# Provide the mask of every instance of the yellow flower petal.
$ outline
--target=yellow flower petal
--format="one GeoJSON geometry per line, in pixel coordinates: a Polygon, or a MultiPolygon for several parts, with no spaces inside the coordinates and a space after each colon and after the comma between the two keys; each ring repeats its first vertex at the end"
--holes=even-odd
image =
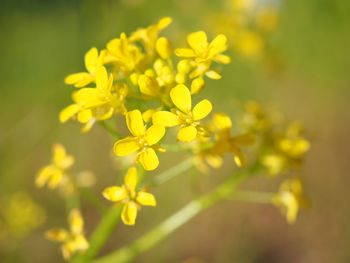
{"type": "Polygon", "coordinates": [[[69,236],[69,235],[68,231],[62,228],[55,228],[50,230],[45,233],[45,238],[51,241],[58,242],[63,242],[67,240],[69,236]]]}
{"type": "Polygon", "coordinates": [[[178,133],[178,137],[177,135],[178,140],[185,142],[190,142],[194,140],[196,138],[197,134],[197,130],[196,128],[192,126],[188,126],[188,127],[181,128],[178,133]]]}
{"type": "Polygon", "coordinates": [[[72,94],[73,101],[80,105],[84,106],[86,108],[91,107],[95,107],[101,105],[105,103],[105,101],[101,100],[100,92],[98,89],[94,88],[83,88],[77,91],[72,94]]]}
{"type": "Polygon", "coordinates": [[[210,101],[205,99],[205,100],[200,101],[194,108],[192,112],[193,116],[193,118],[195,121],[200,120],[206,117],[212,110],[212,105],[210,101]]]}
{"type": "Polygon", "coordinates": [[[153,148],[148,148],[143,151],[142,151],[138,157],[138,161],[142,164],[143,168],[148,171],[153,170],[157,168],[159,164],[159,161],[157,156],[153,148]]]}
{"type": "Polygon", "coordinates": [[[130,155],[130,154],[135,152],[140,149],[140,146],[137,139],[133,137],[128,137],[118,141],[114,144],[114,151],[117,156],[125,156],[130,155]]]}
{"type": "Polygon", "coordinates": [[[153,122],[156,126],[157,125],[165,127],[172,127],[178,125],[179,125],[179,120],[177,115],[171,112],[165,111],[159,111],[155,113],[154,113],[152,117],[153,122]]]}
{"type": "Polygon", "coordinates": [[[152,121],[152,117],[153,115],[156,111],[157,110],[149,109],[142,113],[142,117],[144,121],[144,122],[149,123],[152,121]]]}
{"type": "Polygon", "coordinates": [[[170,58],[172,56],[173,48],[172,44],[171,43],[168,39],[164,37],[161,37],[157,40],[156,45],[156,49],[158,53],[161,58],[166,59],[170,58]]]}
{"type": "Polygon", "coordinates": [[[149,128],[148,128],[145,134],[145,139],[149,145],[153,145],[160,141],[163,137],[165,133],[165,128],[162,126],[157,125],[153,125],[149,128]]]}
{"type": "Polygon", "coordinates": [[[232,122],[229,116],[223,113],[215,113],[213,117],[214,123],[216,127],[220,130],[222,130],[231,129],[232,125],[232,122]]]}
{"type": "Polygon", "coordinates": [[[228,64],[231,62],[231,58],[229,56],[221,54],[217,54],[214,58],[214,59],[217,63],[228,64]]]}
{"type": "Polygon", "coordinates": [[[65,78],[64,82],[69,85],[74,84],[75,84],[75,87],[81,87],[85,86],[93,81],[93,77],[88,73],[84,72],[79,72],[81,73],[77,73],[71,74],[65,78]]]}
{"type": "Polygon", "coordinates": [[[170,96],[174,104],[181,110],[186,113],[190,112],[191,110],[191,95],[189,90],[185,85],[181,84],[180,84],[176,86],[170,91],[170,96]]]}
{"type": "Polygon", "coordinates": [[[156,206],[156,200],[153,194],[148,193],[143,191],[139,191],[137,195],[136,200],[138,203],[144,206],[156,206]]]}
{"type": "Polygon", "coordinates": [[[86,53],[84,58],[85,62],[86,69],[90,72],[91,72],[95,69],[96,63],[98,59],[98,50],[94,47],[93,47],[86,53]]]}
{"type": "Polygon", "coordinates": [[[195,54],[193,50],[188,48],[177,48],[175,51],[176,56],[180,57],[184,57],[188,58],[195,57],[195,54]]]}
{"type": "Polygon", "coordinates": [[[203,78],[201,77],[197,77],[199,78],[194,79],[191,84],[191,94],[195,94],[200,92],[201,91],[205,88],[205,82],[203,78]]]}
{"type": "Polygon", "coordinates": [[[159,86],[157,80],[153,77],[152,77],[145,75],[140,75],[138,79],[138,83],[141,93],[149,96],[153,96],[154,97],[159,95],[159,86]]]}
{"type": "Polygon", "coordinates": [[[234,156],[234,160],[237,165],[237,166],[242,167],[246,165],[247,161],[245,156],[242,150],[239,148],[235,146],[231,145],[231,150],[234,156]]]}
{"type": "Polygon", "coordinates": [[[37,187],[43,187],[46,183],[50,177],[56,170],[57,168],[52,165],[48,165],[48,166],[43,167],[39,172],[36,178],[36,179],[35,183],[37,187]]]}
{"type": "Polygon", "coordinates": [[[224,52],[227,48],[227,43],[226,45],[227,40],[226,36],[222,34],[220,34],[210,43],[209,48],[209,55],[210,57],[214,57],[217,54],[224,52]]]}
{"type": "Polygon", "coordinates": [[[81,214],[79,210],[77,209],[73,209],[70,213],[68,218],[70,229],[73,234],[81,234],[83,231],[84,226],[84,222],[81,214]]]}
{"type": "Polygon", "coordinates": [[[125,197],[126,199],[127,194],[126,190],[124,188],[117,186],[111,186],[113,187],[109,187],[105,189],[104,188],[103,194],[102,192],[103,197],[110,201],[117,202],[123,200],[125,197]]]}
{"type": "Polygon", "coordinates": [[[127,113],[126,116],[127,125],[129,130],[134,136],[139,137],[145,133],[145,129],[144,124],[142,118],[141,112],[138,110],[134,110],[127,113]]]}
{"type": "Polygon", "coordinates": [[[202,53],[204,51],[208,48],[207,36],[205,32],[203,31],[200,31],[192,33],[187,37],[187,41],[191,48],[198,54],[202,53]]]}
{"type": "Polygon", "coordinates": [[[91,117],[92,119],[92,113],[90,109],[85,109],[87,110],[83,110],[78,113],[78,121],[81,123],[87,123],[90,119],[91,117]]]}
{"type": "Polygon", "coordinates": [[[64,175],[62,171],[60,170],[55,170],[51,175],[48,181],[48,187],[51,189],[55,189],[61,182],[63,178],[63,174],[64,175]]]}
{"type": "Polygon", "coordinates": [[[76,104],[72,104],[62,110],[59,115],[59,119],[61,123],[67,122],[66,121],[74,116],[80,110],[80,106],[76,104]]]}
{"type": "Polygon", "coordinates": [[[97,67],[95,75],[96,83],[97,88],[103,90],[107,89],[108,85],[108,77],[106,68],[103,66],[97,67]]]}
{"type": "Polygon", "coordinates": [[[131,191],[135,191],[138,180],[138,177],[136,167],[132,167],[130,168],[129,168],[125,177],[125,184],[131,191]]]}
{"type": "Polygon", "coordinates": [[[122,212],[122,215],[121,215],[123,223],[127,225],[134,225],[137,215],[137,205],[135,202],[131,201],[124,205],[122,212]]]}
{"type": "Polygon", "coordinates": [[[209,70],[208,72],[207,70],[205,74],[208,78],[216,80],[221,79],[221,75],[216,72],[212,70],[209,70]]]}
{"type": "Polygon", "coordinates": [[[95,118],[90,118],[88,122],[82,127],[81,132],[81,133],[85,133],[89,131],[90,131],[94,124],[95,124],[96,120],[95,118]]]}
{"type": "Polygon", "coordinates": [[[61,166],[61,163],[64,162],[64,161],[66,157],[66,151],[62,144],[56,143],[55,143],[52,150],[53,152],[53,161],[56,166],[61,166]]]}
{"type": "Polygon", "coordinates": [[[170,17],[166,17],[162,18],[158,21],[157,26],[158,30],[161,30],[168,26],[172,21],[172,18],[170,17]]]}

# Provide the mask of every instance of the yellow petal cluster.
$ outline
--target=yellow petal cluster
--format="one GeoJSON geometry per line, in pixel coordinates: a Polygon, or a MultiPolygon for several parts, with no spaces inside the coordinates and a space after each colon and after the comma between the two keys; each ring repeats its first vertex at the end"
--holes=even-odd
{"type": "Polygon", "coordinates": [[[83,252],[89,248],[89,244],[84,235],[84,221],[80,212],[78,209],[73,209],[70,213],[68,219],[69,229],[59,228],[55,228],[50,230],[45,233],[46,238],[54,242],[61,243],[61,249],[64,259],[69,260],[71,256],[78,252],[83,252]]]}
{"type": "Polygon", "coordinates": [[[138,176],[136,167],[129,168],[124,180],[124,184],[121,186],[113,186],[106,188],[103,192],[103,196],[108,200],[114,202],[119,205],[123,205],[121,217],[124,224],[129,225],[134,225],[136,220],[138,210],[143,206],[156,206],[156,201],[155,197],[151,194],[142,189],[136,192],[138,181],[138,176]]]}

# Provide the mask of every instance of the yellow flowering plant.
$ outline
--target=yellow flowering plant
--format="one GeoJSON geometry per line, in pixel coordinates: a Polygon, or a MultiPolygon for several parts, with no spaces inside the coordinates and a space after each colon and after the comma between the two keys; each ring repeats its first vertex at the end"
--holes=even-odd
{"type": "MultiPolygon", "coordinates": [[[[98,197],[87,188],[93,184],[81,183],[79,176],[67,172],[74,162],[74,158],[67,154],[63,146],[58,144],[54,145],[52,162],[39,171],[36,181],[38,188],[48,184],[50,189],[69,184],[73,190],[71,195],[63,195],[69,209],[69,230],[58,228],[46,233],[47,238],[62,244],[61,248],[64,258],[73,262],[126,262],[155,245],[198,214],[222,200],[240,196],[240,198],[249,196],[248,200],[257,199],[263,193],[253,192],[238,195],[237,187],[244,180],[258,174],[289,175],[302,166],[304,156],[311,144],[303,137],[301,126],[293,123],[286,122],[284,118],[277,118],[270,112],[255,102],[247,103],[241,120],[242,132],[238,133],[233,119],[223,112],[216,112],[214,100],[203,99],[198,102],[196,97],[206,86],[206,77],[215,80],[222,78],[221,73],[213,69],[213,63],[229,64],[231,59],[223,53],[227,50],[227,37],[221,33],[209,43],[205,31],[190,33],[187,38],[188,47],[176,48],[170,40],[159,34],[172,22],[171,18],[167,17],[161,19],[154,25],[136,30],[129,36],[123,32],[119,38],[112,39],[100,52],[95,48],[90,49],[85,56],[85,64],[87,71],[70,75],[65,79],[65,83],[79,88],[72,93],[73,103],[62,110],[59,115],[60,122],[65,122],[71,119],[83,124],[82,132],[88,132],[97,122],[114,138],[113,154],[122,170],[127,169],[123,186],[107,186],[98,197]],[[148,191],[151,187],[158,186],[193,167],[201,173],[220,168],[225,162],[227,153],[233,157],[233,161],[226,162],[235,169],[230,176],[224,177],[223,182],[212,190],[192,200],[184,207],[131,244],[123,247],[109,254],[95,259],[120,218],[125,225],[132,226],[136,224],[136,219],[142,206],[156,206],[156,197],[148,191]],[[85,239],[84,222],[80,209],[80,196],[98,207],[103,213],[102,219],[89,237],[85,239]],[[157,175],[149,175],[165,163],[158,157],[157,152],[163,153],[172,152],[181,152],[187,159],[157,175]],[[114,203],[108,210],[101,201],[101,196],[114,203]],[[129,134],[124,134],[123,129],[124,123],[120,121],[124,118],[129,134]],[[116,128],[108,124],[118,119],[116,128]]],[[[268,194],[268,198],[263,198],[266,202],[278,206],[286,216],[289,223],[293,223],[303,199],[301,182],[287,180],[277,193],[268,194]]]]}

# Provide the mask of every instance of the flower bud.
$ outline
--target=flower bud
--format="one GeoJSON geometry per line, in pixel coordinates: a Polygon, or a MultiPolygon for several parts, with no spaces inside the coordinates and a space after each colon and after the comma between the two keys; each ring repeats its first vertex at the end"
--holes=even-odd
{"type": "Polygon", "coordinates": [[[164,37],[161,37],[157,40],[156,45],[156,49],[161,58],[166,59],[170,58],[171,57],[173,52],[173,48],[171,43],[168,39],[164,37]]]}

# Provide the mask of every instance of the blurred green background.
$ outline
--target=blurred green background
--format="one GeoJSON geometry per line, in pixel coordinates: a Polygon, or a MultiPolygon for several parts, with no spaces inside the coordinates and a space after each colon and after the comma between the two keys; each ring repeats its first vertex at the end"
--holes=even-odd
{"type": "MultiPolygon", "coordinates": [[[[262,63],[243,58],[231,51],[233,62],[222,69],[222,80],[209,82],[204,94],[213,100],[215,109],[234,114],[238,102],[254,98],[262,103],[276,105],[290,117],[304,122],[312,144],[302,176],[305,182],[306,194],[312,200],[313,208],[307,211],[302,211],[296,224],[290,227],[276,208],[266,205],[246,204],[226,201],[202,214],[180,229],[168,239],[138,258],[135,262],[181,262],[192,257],[205,262],[255,262],[259,263],[290,262],[350,262],[350,193],[349,189],[350,123],[349,93],[350,77],[350,0],[282,0],[273,2],[279,6],[280,22],[276,31],[269,36],[269,46],[278,60],[278,70],[271,70],[262,63]]],[[[129,33],[139,27],[149,26],[165,15],[173,17],[173,25],[165,32],[178,46],[184,45],[186,33],[204,28],[210,24],[208,16],[225,8],[222,1],[184,0],[171,1],[153,0],[91,0],[71,1],[16,0],[12,1],[1,1],[0,16],[1,85],[0,108],[0,199],[22,190],[28,192],[32,199],[46,210],[47,222],[24,238],[8,236],[0,242],[0,262],[63,262],[57,246],[44,239],[43,232],[49,228],[66,225],[65,205],[55,191],[34,188],[34,179],[38,169],[49,162],[52,142],[61,142],[76,159],[76,170],[91,170],[98,176],[94,192],[100,196],[101,190],[115,182],[117,172],[110,158],[111,141],[102,128],[97,126],[87,134],[80,134],[80,125],[72,122],[61,125],[58,120],[58,112],[71,101],[70,95],[73,89],[62,82],[66,75],[83,70],[83,56],[92,45],[100,49],[111,39],[119,36],[122,31],[129,33]]],[[[220,172],[215,171],[210,175],[203,175],[201,185],[196,187],[186,173],[154,191],[158,200],[157,209],[143,209],[135,227],[117,226],[103,253],[109,252],[131,241],[185,204],[199,188],[206,188],[220,180],[220,172]]],[[[91,233],[101,216],[87,203],[82,209],[86,222],[87,232],[91,233]]],[[[268,187],[277,183],[259,179],[250,183],[249,187],[268,187]]],[[[171,157],[168,163],[177,163],[171,157]]]]}

